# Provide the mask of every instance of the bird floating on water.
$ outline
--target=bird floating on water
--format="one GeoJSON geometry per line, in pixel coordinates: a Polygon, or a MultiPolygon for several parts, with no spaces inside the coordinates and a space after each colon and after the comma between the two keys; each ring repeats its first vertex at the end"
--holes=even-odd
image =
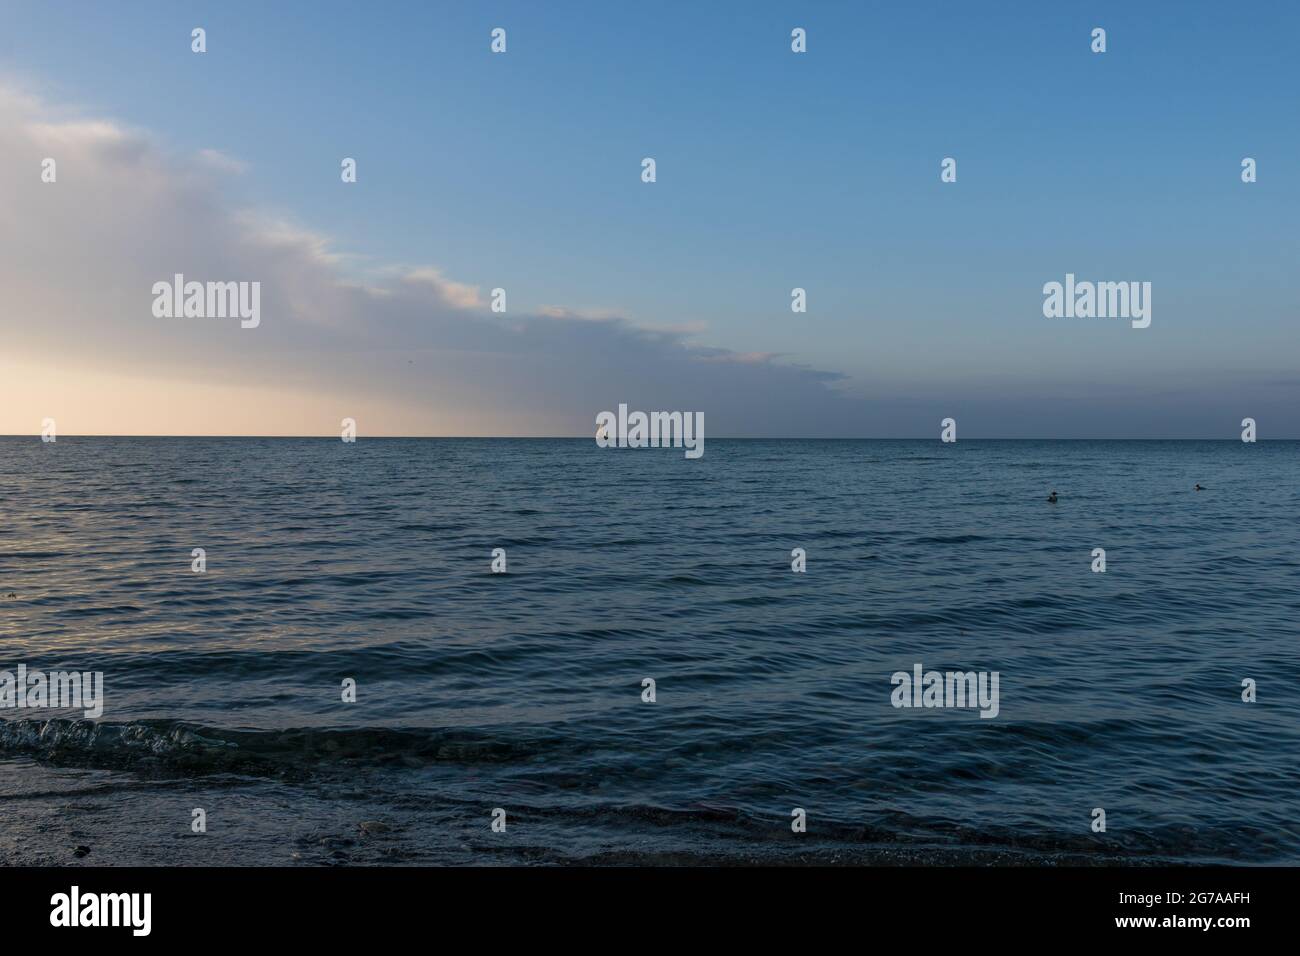
{"type": "Polygon", "coordinates": [[[1054,489],[1046,500],[1050,503],[1057,503],[1058,498],[1057,493],[1054,489]]]}

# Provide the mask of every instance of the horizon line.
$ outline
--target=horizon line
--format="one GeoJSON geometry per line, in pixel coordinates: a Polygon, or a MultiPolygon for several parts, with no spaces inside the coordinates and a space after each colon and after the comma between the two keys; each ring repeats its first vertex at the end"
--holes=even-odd
{"type": "MultiPolygon", "coordinates": [[[[1241,442],[1240,437],[1055,437],[1049,436],[964,438],[950,442],[931,436],[888,437],[878,436],[776,436],[717,436],[707,440],[714,441],[936,441],[942,444],[979,441],[1199,441],[1241,442]]],[[[70,433],[58,435],[57,438],[206,439],[246,440],[267,439],[292,440],[323,440],[342,441],[338,434],[312,435],[154,434],[70,433]]],[[[364,440],[439,440],[594,441],[591,436],[560,435],[534,436],[502,435],[365,435],[364,440]]],[[[21,434],[0,434],[0,439],[42,439],[40,432],[21,434]]],[[[1298,442],[1300,438],[1259,438],[1253,443],[1272,442],[1298,442]]],[[[359,435],[355,441],[364,439],[359,435]]]]}

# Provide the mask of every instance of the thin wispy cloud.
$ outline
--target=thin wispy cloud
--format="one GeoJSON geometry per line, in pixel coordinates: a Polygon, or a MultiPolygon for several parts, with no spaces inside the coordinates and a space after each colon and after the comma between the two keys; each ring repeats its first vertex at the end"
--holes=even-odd
{"type": "MultiPolygon", "coordinates": [[[[152,383],[183,380],[205,388],[275,389],[344,396],[336,403],[371,408],[368,433],[588,434],[593,412],[624,396],[653,406],[687,404],[708,409],[720,425],[744,433],[747,421],[783,420],[789,428],[852,426],[854,403],[826,388],[837,375],[778,364],[766,356],[693,345],[690,330],[644,327],[619,316],[553,307],[535,314],[492,313],[483,289],[448,276],[438,265],[370,267],[360,283],[335,241],[270,210],[239,204],[230,180],[257,174],[237,158],[213,147],[189,154],[169,149],[162,138],[102,118],[49,121],[52,108],[19,91],[5,90],[0,99],[0,150],[31,177],[8,176],[0,187],[0,201],[18,223],[41,223],[41,229],[7,230],[0,240],[9,360],[27,357],[34,367],[86,367],[139,380],[140,403],[121,410],[128,429],[165,416],[152,383]],[[196,281],[259,281],[263,322],[253,331],[219,319],[156,319],[150,310],[152,284],[179,274],[196,281]],[[43,185],[35,177],[44,156],[57,159],[58,182],[43,185]]],[[[336,427],[333,409],[306,420],[301,402],[261,402],[252,410],[235,394],[209,416],[178,424],[189,432],[328,433],[336,427]]],[[[29,430],[47,411],[11,379],[6,396],[5,429],[29,430]]],[[[86,415],[75,407],[62,412],[71,432],[86,415]]]]}

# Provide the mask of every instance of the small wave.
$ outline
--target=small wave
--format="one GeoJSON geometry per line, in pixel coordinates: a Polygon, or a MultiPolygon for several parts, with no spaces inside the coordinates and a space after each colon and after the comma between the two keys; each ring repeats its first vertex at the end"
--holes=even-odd
{"type": "Polygon", "coordinates": [[[417,766],[435,762],[474,763],[505,763],[535,758],[539,752],[565,746],[559,738],[522,737],[516,741],[472,731],[427,729],[332,729],[234,730],[210,728],[174,720],[142,720],[121,724],[83,719],[0,720],[0,754],[26,754],[58,764],[137,770],[188,771],[194,773],[239,773],[275,776],[305,776],[337,766],[417,766]]]}

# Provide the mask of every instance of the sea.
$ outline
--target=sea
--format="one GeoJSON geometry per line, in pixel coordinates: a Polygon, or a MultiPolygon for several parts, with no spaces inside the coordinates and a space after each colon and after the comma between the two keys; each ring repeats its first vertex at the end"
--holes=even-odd
{"type": "Polygon", "coordinates": [[[1265,441],[993,441],[711,440],[696,461],[676,449],[601,449],[590,439],[59,438],[0,437],[0,673],[100,672],[103,711],[16,706],[24,687],[0,699],[0,863],[75,865],[989,865],[1298,864],[1300,842],[1300,442],[1265,441]],[[896,676],[921,672],[998,674],[996,716],[970,706],[900,706],[896,676]]]}

